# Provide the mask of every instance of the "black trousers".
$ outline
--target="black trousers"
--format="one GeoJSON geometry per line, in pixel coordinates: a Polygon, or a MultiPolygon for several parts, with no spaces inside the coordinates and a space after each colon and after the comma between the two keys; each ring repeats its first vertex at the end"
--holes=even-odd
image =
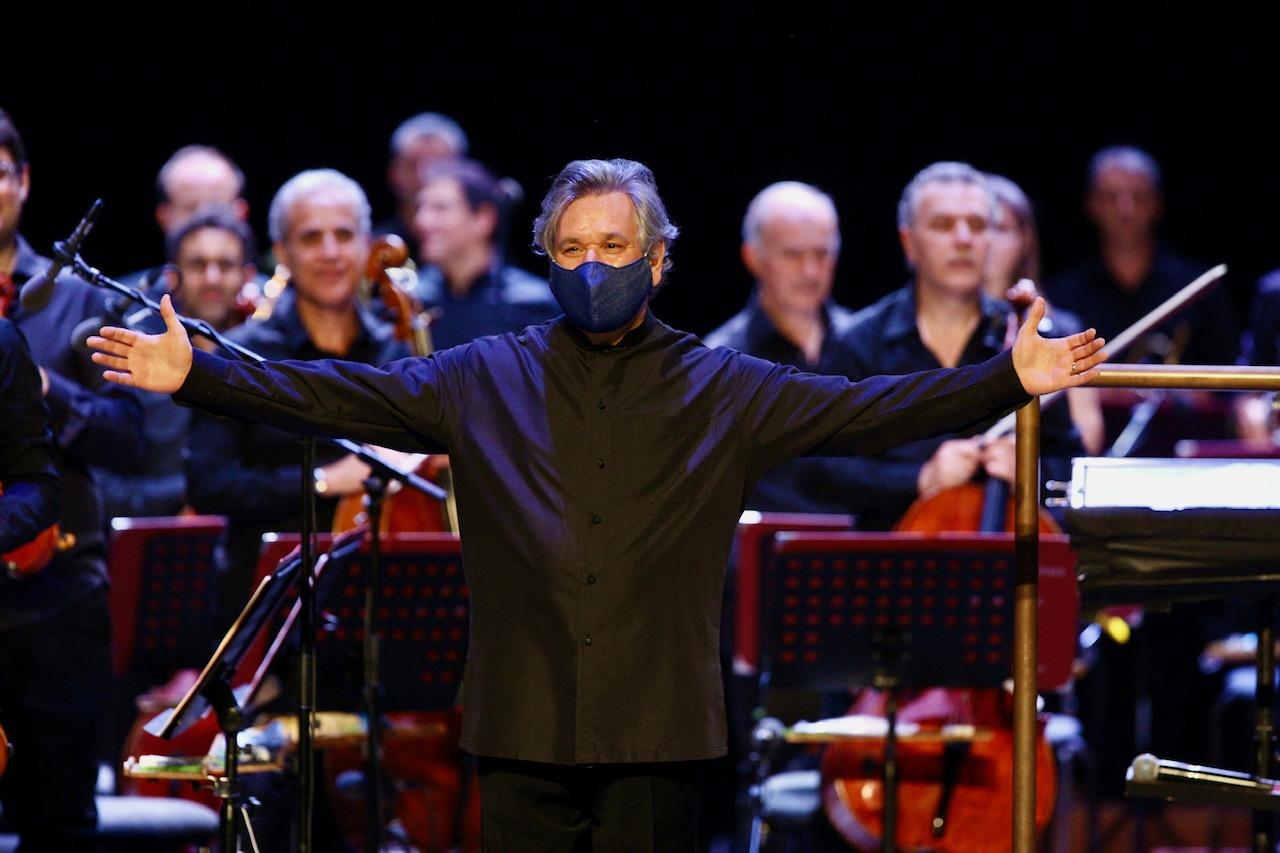
{"type": "Polygon", "coordinates": [[[109,621],[105,590],[99,590],[38,623],[0,632],[0,719],[13,745],[13,756],[0,782],[5,818],[22,836],[21,851],[56,851],[60,853],[93,849],[97,820],[94,798],[100,737],[104,727],[110,692],[109,621]]]}
{"type": "Polygon", "coordinates": [[[698,809],[701,780],[707,761],[638,764],[558,765],[477,756],[481,798],[483,845],[485,853],[525,853],[529,851],[562,851],[566,853],[643,853],[695,853],[698,843],[698,809]]]}

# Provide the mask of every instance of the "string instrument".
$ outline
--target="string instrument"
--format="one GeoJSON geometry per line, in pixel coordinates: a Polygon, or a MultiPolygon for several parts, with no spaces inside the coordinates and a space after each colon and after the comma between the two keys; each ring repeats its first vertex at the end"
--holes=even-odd
{"type": "MultiPolygon", "coordinates": [[[[0,569],[13,578],[20,578],[34,574],[44,569],[52,560],[56,553],[67,550],[74,546],[76,540],[74,534],[62,532],[59,525],[55,523],[42,531],[31,541],[10,551],[0,554],[0,569]]],[[[3,494],[3,484],[0,484],[0,494],[3,494]]]]}
{"type": "MultiPolygon", "coordinates": [[[[410,273],[403,268],[410,254],[403,239],[395,235],[383,235],[372,242],[366,274],[374,292],[385,306],[388,319],[392,322],[397,339],[406,342],[415,356],[427,356],[433,351],[430,333],[431,316],[402,282],[410,273]]],[[[451,483],[448,455],[444,454],[411,454],[403,458],[401,467],[410,469],[447,490],[447,498],[443,507],[439,502],[412,489],[399,489],[397,483],[389,486],[380,526],[380,532],[429,531],[458,531],[456,503],[451,483]]],[[[334,513],[333,532],[339,533],[368,522],[363,494],[357,493],[341,497],[334,513]]],[[[383,450],[380,455],[396,456],[383,450]]]]}
{"type": "Polygon", "coordinates": [[[3,728],[0,726],[0,778],[4,775],[12,749],[12,744],[7,740],[7,736],[3,728]]]}
{"type": "MultiPolygon", "coordinates": [[[[995,853],[1012,849],[1011,816],[1013,807],[1013,737],[1009,722],[1010,708],[1001,706],[1005,691],[988,690],[968,691],[934,689],[925,692],[902,710],[907,722],[920,713],[919,734],[898,739],[898,790],[895,849],[923,853],[995,853]],[[939,704],[951,706],[938,717],[930,717],[930,704],[936,712],[939,704]],[[959,736],[948,734],[956,729],[965,733],[959,736]],[[967,716],[968,724],[953,722],[967,716]]],[[[883,739],[859,738],[835,742],[825,750],[821,766],[823,807],[834,829],[857,851],[882,850],[882,783],[883,739]]],[[[1042,833],[1052,816],[1056,787],[1053,753],[1042,733],[1036,746],[1036,828],[1042,833]]],[[[879,694],[865,693],[855,710],[871,710],[883,699],[879,694]]]]}

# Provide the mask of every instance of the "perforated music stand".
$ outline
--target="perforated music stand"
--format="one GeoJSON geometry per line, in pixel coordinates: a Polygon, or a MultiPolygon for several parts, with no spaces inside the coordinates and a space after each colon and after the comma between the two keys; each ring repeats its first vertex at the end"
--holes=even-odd
{"type": "MultiPolygon", "coordinates": [[[[943,534],[779,533],[764,578],[765,617],[762,686],[819,689],[872,686],[886,692],[888,729],[882,766],[884,850],[892,850],[896,833],[896,690],[914,687],[996,687],[1012,672],[1014,563],[1013,538],[1010,534],[943,534]]],[[[1056,687],[1068,680],[1079,604],[1066,536],[1041,536],[1040,687],[1056,687]]]]}
{"type": "MultiPolygon", "coordinates": [[[[469,591],[462,569],[459,537],[451,533],[397,533],[382,536],[381,588],[378,597],[378,622],[383,636],[380,663],[382,688],[379,704],[382,711],[431,711],[455,708],[467,648],[469,617],[469,591]]],[[[369,554],[367,540],[348,558],[330,561],[319,574],[316,593],[321,615],[317,628],[318,709],[353,710],[362,707],[362,615],[369,554]]],[[[298,541],[296,535],[280,534],[275,547],[286,548],[298,541]]]]}

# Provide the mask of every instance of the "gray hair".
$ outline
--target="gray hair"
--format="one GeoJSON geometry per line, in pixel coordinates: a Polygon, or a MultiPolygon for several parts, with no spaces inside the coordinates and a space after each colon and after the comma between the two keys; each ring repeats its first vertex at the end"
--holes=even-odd
{"type": "Polygon", "coordinates": [[[1117,145],[1102,148],[1091,158],[1087,172],[1087,188],[1093,189],[1101,172],[1110,168],[1141,174],[1148,178],[1157,190],[1161,189],[1162,178],[1160,169],[1153,157],[1145,151],[1134,146],[1117,145]]]}
{"type": "Polygon", "coordinates": [[[636,161],[621,159],[606,160],[574,160],[564,167],[554,180],[542,203],[540,212],[533,225],[533,249],[539,254],[550,255],[561,217],[571,203],[581,197],[621,192],[630,198],[634,208],[638,233],[647,257],[659,242],[667,249],[663,265],[664,273],[672,267],[670,249],[680,231],[671,221],[657,189],[653,173],[648,167],[636,161]]]}
{"type": "Polygon", "coordinates": [[[392,156],[401,154],[416,140],[423,137],[438,137],[444,140],[456,156],[466,155],[468,150],[468,139],[461,126],[453,119],[440,113],[432,112],[425,112],[414,115],[402,122],[393,132],[390,142],[390,148],[392,156]]]}
{"type": "Polygon", "coordinates": [[[365,193],[353,179],[334,169],[315,169],[301,172],[284,183],[276,193],[271,203],[268,215],[269,236],[273,242],[281,242],[288,233],[288,217],[294,205],[307,198],[324,193],[344,196],[357,215],[361,233],[368,234],[371,230],[371,209],[365,193]]]}
{"type": "Polygon", "coordinates": [[[833,221],[837,224],[836,246],[839,247],[838,217],[834,202],[828,194],[811,185],[796,181],[781,181],[770,185],[759,192],[749,204],[742,223],[742,242],[757,246],[761,230],[775,204],[816,207],[829,212],[833,221]]]}
{"type": "Polygon", "coordinates": [[[919,204],[919,197],[927,185],[933,183],[956,183],[979,186],[987,196],[989,201],[990,213],[994,213],[994,198],[987,180],[983,173],[966,163],[951,161],[941,161],[929,165],[914,176],[904,189],[897,206],[897,226],[902,229],[910,228],[919,204]]]}
{"type": "Polygon", "coordinates": [[[182,161],[191,157],[202,157],[223,162],[233,175],[235,186],[233,197],[239,197],[243,192],[245,181],[245,174],[228,156],[218,149],[208,145],[191,144],[179,148],[162,166],[156,175],[156,191],[159,202],[170,202],[168,186],[173,173],[182,161]]]}

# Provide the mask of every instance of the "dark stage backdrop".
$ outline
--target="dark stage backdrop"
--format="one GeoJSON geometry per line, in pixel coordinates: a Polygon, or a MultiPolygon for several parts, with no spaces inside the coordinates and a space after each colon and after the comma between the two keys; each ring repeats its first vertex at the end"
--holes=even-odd
{"type": "Polygon", "coordinates": [[[60,37],[49,23],[23,41],[13,32],[0,98],[26,135],[34,178],[23,229],[42,251],[69,232],[95,196],[108,205],[84,253],[105,272],[122,273],[159,260],[162,242],[152,219],[154,171],[175,148],[194,141],[219,146],[243,165],[255,231],[265,240],[265,213],[274,188],[299,169],[332,165],[364,184],[380,217],[390,207],[384,180],[388,136],[399,121],[418,110],[438,110],[458,118],[472,138],[474,155],[523,184],[528,197],[514,225],[516,262],[541,273],[546,263],[527,251],[527,226],[552,174],[572,158],[626,156],[650,163],[682,233],[674,251],[676,266],[655,310],[673,324],[703,333],[738,310],[750,285],[737,256],[740,218],[751,196],[769,182],[793,177],[832,192],[842,216],[843,243],[835,296],[852,307],[866,304],[905,280],[893,222],[899,190],[915,171],[936,159],[963,159],[1018,180],[1039,205],[1046,271],[1053,272],[1088,252],[1091,234],[1080,213],[1081,172],[1098,146],[1124,141],[1149,148],[1166,169],[1166,243],[1196,259],[1231,264],[1229,287],[1243,314],[1255,276],[1280,263],[1280,180],[1274,16],[1241,17],[1204,7],[1180,20],[1110,5],[997,15],[990,10],[906,4],[895,10],[862,11],[854,4],[721,5],[674,14],[646,4],[509,7],[475,2],[442,9],[421,3],[409,14],[349,4],[335,13],[189,4],[159,32],[119,36],[116,31],[156,19],[118,5],[60,37]],[[39,45],[59,44],[52,57],[36,58],[39,45]]]}

